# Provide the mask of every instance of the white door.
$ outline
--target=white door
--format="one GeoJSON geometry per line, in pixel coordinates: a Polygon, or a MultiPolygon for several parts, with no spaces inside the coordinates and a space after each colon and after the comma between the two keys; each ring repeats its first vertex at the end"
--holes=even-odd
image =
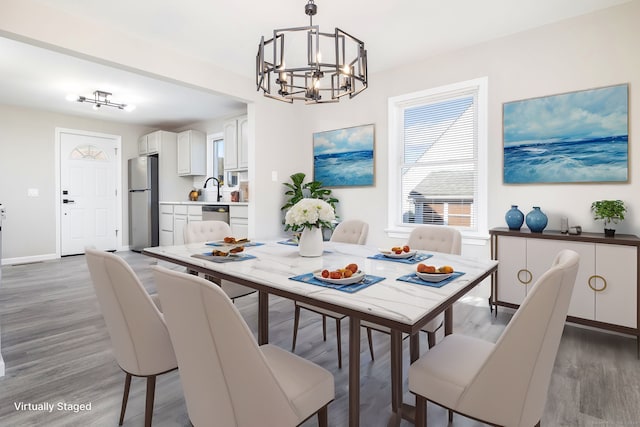
{"type": "Polygon", "coordinates": [[[101,250],[117,250],[118,233],[116,216],[117,210],[117,181],[116,176],[118,168],[117,137],[91,135],[69,131],[60,133],[60,182],[61,252],[62,256],[84,253],[85,246],[93,246],[101,250]]]}

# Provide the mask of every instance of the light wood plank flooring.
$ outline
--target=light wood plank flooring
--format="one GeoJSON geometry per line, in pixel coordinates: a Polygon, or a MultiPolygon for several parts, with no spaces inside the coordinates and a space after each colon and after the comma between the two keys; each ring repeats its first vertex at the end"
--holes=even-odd
{"type": "MultiPolygon", "coordinates": [[[[6,376],[0,379],[0,426],[117,426],[124,378],[110,351],[110,341],[94,294],[83,255],[53,261],[15,266],[4,266],[0,291],[1,350],[6,364],[6,376]],[[91,404],[91,411],[20,411],[14,406],[20,402],[36,404],[48,403],[91,404]]],[[[640,363],[636,357],[636,343],[632,338],[566,325],[555,368],[542,426],[640,426],[640,363]]],[[[348,321],[343,322],[343,355],[345,368],[338,370],[333,322],[328,327],[330,334],[325,344],[322,339],[319,316],[303,311],[296,353],[330,370],[335,375],[336,399],[329,407],[329,424],[338,427],[347,426],[348,378],[348,321]]],[[[385,426],[390,410],[388,336],[374,332],[376,360],[370,361],[363,333],[361,360],[361,426],[385,426]]],[[[490,316],[486,301],[486,287],[482,288],[455,306],[455,331],[495,341],[512,315],[502,308],[497,318],[490,316]]],[[[177,371],[158,378],[154,415],[154,426],[190,426],[177,371]]],[[[270,300],[270,342],[287,349],[291,347],[293,303],[273,296],[270,300]]],[[[144,380],[134,378],[124,426],[144,426],[144,380]]],[[[150,270],[155,261],[134,252],[121,252],[151,293],[155,292],[150,270]]],[[[255,294],[238,300],[237,305],[254,333],[257,329],[257,298],[255,294]]],[[[447,426],[445,410],[429,404],[429,423],[433,426],[447,426]]],[[[468,427],[482,424],[455,415],[453,425],[468,427]]],[[[408,365],[408,342],[405,342],[405,373],[408,365]]],[[[316,419],[305,422],[306,427],[316,426],[316,419]]],[[[413,397],[406,391],[404,400],[409,403],[413,397]]],[[[426,338],[421,345],[426,352],[426,338]]]]}

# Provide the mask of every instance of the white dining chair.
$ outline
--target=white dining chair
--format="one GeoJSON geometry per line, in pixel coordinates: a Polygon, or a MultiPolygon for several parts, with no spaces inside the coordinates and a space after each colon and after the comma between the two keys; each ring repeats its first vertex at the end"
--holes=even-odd
{"type": "MultiPolygon", "coordinates": [[[[338,367],[342,368],[341,333],[341,321],[346,317],[345,315],[304,303],[295,301],[294,328],[292,346],[292,351],[295,351],[301,309],[305,309],[312,312],[322,315],[323,340],[326,341],[327,335],[327,328],[326,323],[327,317],[335,319],[338,357],[338,367]]],[[[330,241],[335,242],[364,245],[366,242],[368,231],[368,224],[363,221],[354,219],[340,222],[333,231],[330,241]]],[[[374,359],[371,330],[367,328],[367,334],[372,361],[374,359]]]]}
{"type": "MultiPolygon", "coordinates": [[[[461,255],[461,244],[462,240],[461,233],[453,227],[441,225],[421,225],[415,227],[410,234],[408,239],[407,244],[411,249],[461,255]]],[[[443,325],[445,317],[441,314],[426,324],[421,330],[427,333],[428,345],[431,349],[436,343],[436,333],[443,325]]]]}
{"type": "Polygon", "coordinates": [[[454,333],[445,337],[441,342],[409,367],[409,389],[416,397],[416,427],[425,427],[427,401],[449,409],[449,423],[453,412],[493,425],[520,427],[540,426],[553,367],[560,341],[579,265],[579,256],[576,252],[566,249],[559,252],[550,269],[541,276],[533,286],[496,343],[454,333]]]}
{"type": "MultiPolygon", "coordinates": [[[[183,229],[183,235],[185,244],[210,242],[215,241],[222,240],[226,237],[232,237],[232,231],[229,224],[223,221],[211,220],[209,221],[200,221],[190,222],[185,225],[183,229]]],[[[240,285],[229,280],[219,279],[207,276],[207,279],[219,285],[232,300],[244,296],[254,293],[255,289],[240,285]]]]}
{"type": "Polygon", "coordinates": [[[111,340],[113,352],[117,362],[126,375],[119,425],[123,425],[132,376],[147,378],[145,413],[145,427],[151,427],[152,421],[156,380],[156,376],[177,369],[178,364],[165,322],[162,314],[129,265],[121,258],[111,253],[89,248],[85,252],[86,260],[101,311],[111,340]]]}
{"type": "Polygon", "coordinates": [[[335,397],[333,374],[321,367],[271,344],[259,346],[240,313],[222,289],[202,278],[156,266],[154,273],[172,343],[177,357],[180,377],[191,423],[196,427],[213,425],[243,427],[266,426],[297,426],[317,413],[319,427],[328,426],[328,405],[335,397]]]}

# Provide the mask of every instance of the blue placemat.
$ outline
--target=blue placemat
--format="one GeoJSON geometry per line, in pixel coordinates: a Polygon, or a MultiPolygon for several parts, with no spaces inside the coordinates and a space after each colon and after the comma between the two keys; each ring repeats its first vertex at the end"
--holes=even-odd
{"type": "Polygon", "coordinates": [[[448,278],[439,282],[430,282],[422,280],[414,273],[408,274],[400,277],[396,279],[396,280],[422,285],[439,288],[455,280],[466,273],[458,271],[454,273],[448,278]]]}
{"type": "MultiPolygon", "coordinates": [[[[242,246],[246,247],[259,246],[264,245],[264,243],[258,242],[249,242],[245,243],[241,243],[235,245],[242,246]]],[[[209,242],[205,245],[217,247],[234,245],[234,244],[232,244],[221,242],[209,242]]]]}
{"type": "Polygon", "coordinates": [[[256,258],[256,256],[248,254],[243,254],[240,256],[228,256],[224,257],[220,256],[212,256],[211,253],[206,253],[202,254],[197,254],[191,255],[192,257],[218,263],[237,262],[256,258]]]}
{"type": "Polygon", "coordinates": [[[287,240],[278,241],[277,243],[285,245],[294,246],[298,246],[298,243],[292,239],[285,239],[287,240]]]}
{"type": "Polygon", "coordinates": [[[432,254],[417,253],[413,257],[407,258],[394,258],[386,257],[383,253],[379,253],[368,257],[370,259],[382,260],[387,261],[398,262],[408,264],[414,264],[425,260],[433,256],[432,254]]]}
{"type": "Polygon", "coordinates": [[[385,279],[384,277],[370,275],[366,275],[362,281],[354,284],[344,285],[340,285],[328,283],[319,280],[314,277],[313,273],[307,273],[292,277],[288,279],[315,285],[330,288],[349,293],[355,293],[385,279]]]}

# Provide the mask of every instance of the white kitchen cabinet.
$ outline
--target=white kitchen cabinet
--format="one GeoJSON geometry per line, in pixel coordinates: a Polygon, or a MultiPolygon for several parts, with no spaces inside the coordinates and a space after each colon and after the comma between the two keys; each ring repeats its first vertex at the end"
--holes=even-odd
{"type": "Polygon", "coordinates": [[[230,205],[229,212],[229,219],[233,237],[241,238],[248,237],[248,206],[244,205],[230,205]]]}
{"type": "Polygon", "coordinates": [[[161,139],[162,139],[161,131],[158,131],[139,137],[138,142],[138,155],[147,155],[156,154],[160,152],[161,139]]]}
{"type": "Polygon", "coordinates": [[[175,245],[180,245],[184,244],[184,227],[189,223],[198,221],[202,221],[202,205],[180,205],[173,205],[173,240],[175,245]]]}
{"type": "Polygon", "coordinates": [[[227,121],[223,124],[224,142],[224,167],[225,171],[230,170],[248,169],[248,118],[245,116],[227,121]]]}
{"type": "Polygon", "coordinates": [[[159,210],[160,215],[159,222],[159,242],[160,246],[168,246],[174,244],[174,220],[173,205],[161,204],[159,210]]]}
{"type": "Polygon", "coordinates": [[[158,195],[160,201],[184,200],[188,200],[189,193],[193,188],[193,179],[189,176],[179,176],[177,172],[177,134],[172,132],[162,131],[157,131],[141,136],[138,140],[138,151],[140,155],[157,155],[158,159],[158,195]]]}
{"type": "Polygon", "coordinates": [[[204,133],[196,130],[189,130],[181,132],[177,135],[177,173],[182,176],[191,175],[206,175],[206,137],[204,133]]]}
{"type": "Polygon", "coordinates": [[[640,352],[640,339],[638,293],[640,278],[638,267],[640,240],[637,236],[627,235],[617,235],[613,238],[605,238],[603,234],[595,233],[584,233],[580,235],[568,235],[555,231],[546,231],[542,233],[534,233],[497,228],[490,230],[492,258],[499,260],[498,272],[492,283],[492,304],[516,308],[522,303],[527,291],[551,265],[558,252],[563,249],[575,250],[581,258],[568,313],[568,321],[609,330],[631,334],[637,336],[640,352]]]}

